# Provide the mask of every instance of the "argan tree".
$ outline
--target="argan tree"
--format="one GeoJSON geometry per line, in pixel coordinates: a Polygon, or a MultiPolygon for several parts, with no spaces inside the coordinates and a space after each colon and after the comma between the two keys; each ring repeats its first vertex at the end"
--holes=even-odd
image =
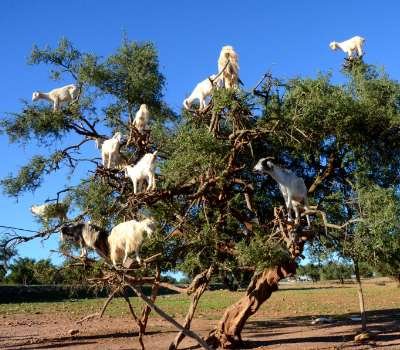
{"type": "MultiPolygon", "coordinates": [[[[108,284],[113,290],[101,314],[113,296],[119,293],[123,295],[139,328],[141,346],[150,308],[176,326],[181,331],[169,347],[174,350],[185,335],[193,337],[205,348],[216,347],[241,347],[241,332],[246,322],[278,287],[279,280],[295,273],[305,242],[324,239],[345,240],[348,227],[357,224],[354,210],[347,206],[347,199],[352,197],[354,179],[361,171],[373,185],[385,188],[398,186],[400,86],[362,61],[355,61],[344,71],[347,79],[343,85],[334,85],[328,76],[306,79],[281,80],[265,75],[254,90],[236,89],[214,89],[212,100],[204,110],[186,111],[177,116],[163,100],[164,76],[159,72],[157,54],[153,44],[124,41],[115,54],[105,58],[77,51],[68,40],[62,40],[57,48],[33,49],[29,63],[50,65],[51,78],[72,80],[80,87],[79,100],[54,113],[48,104],[24,104],[21,110],[2,118],[2,128],[12,142],[23,144],[34,142],[48,146],[49,154],[36,156],[16,174],[2,180],[4,192],[11,196],[20,196],[26,191],[33,191],[61,169],[80,170],[85,174],[74,184],[54,190],[54,202],[70,203],[69,221],[89,220],[107,229],[120,222],[146,215],[154,216],[158,224],[157,233],[145,241],[140,252],[146,263],[112,270],[105,260],[101,273],[92,283],[108,284]],[[206,343],[189,329],[198,301],[214,274],[234,276],[245,272],[252,273],[252,279],[243,297],[224,312],[216,328],[211,331],[206,343]],[[132,165],[145,153],[158,150],[157,190],[134,194],[131,183],[119,168],[105,169],[100,163],[98,155],[93,155],[93,138],[110,138],[118,130],[125,136],[121,151],[121,162],[132,165]],[[307,227],[303,216],[299,222],[289,222],[277,184],[269,177],[255,174],[252,170],[258,159],[265,156],[274,157],[276,162],[303,177],[309,190],[313,218],[311,227],[307,227]],[[184,325],[180,325],[155,305],[157,290],[161,286],[188,293],[192,299],[184,325]],[[179,288],[160,281],[160,273],[170,270],[182,270],[193,280],[187,288],[179,288]],[[151,129],[141,135],[132,124],[135,112],[145,102],[151,111],[151,129]],[[128,287],[149,305],[137,317],[125,293],[128,287]],[[151,298],[144,296],[136,286],[144,283],[153,284],[151,298]],[[54,139],[65,147],[52,149],[54,139]]],[[[56,220],[31,237],[14,236],[5,241],[7,245],[50,235],[59,229],[60,223],[56,220]]]]}

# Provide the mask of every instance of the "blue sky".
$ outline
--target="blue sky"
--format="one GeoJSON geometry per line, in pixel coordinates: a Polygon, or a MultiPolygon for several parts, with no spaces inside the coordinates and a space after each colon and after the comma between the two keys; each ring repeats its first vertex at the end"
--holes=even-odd
{"type": "MultiPolygon", "coordinates": [[[[26,60],[33,44],[55,46],[61,37],[68,37],[80,50],[104,56],[111,55],[120,44],[125,32],[130,40],[152,41],[158,49],[161,70],[166,77],[165,99],[174,110],[179,111],[182,101],[198,81],[215,72],[220,48],[228,44],[234,46],[240,57],[240,76],[246,88],[251,88],[265,71],[270,70],[279,77],[314,76],[320,72],[332,72],[334,81],[340,82],[339,70],[344,53],[330,51],[328,45],[331,40],[341,41],[358,34],[365,38],[366,62],[383,66],[393,79],[400,79],[400,29],[398,17],[400,6],[398,1],[343,0],[329,1],[314,0],[310,1],[215,1],[205,0],[201,2],[185,1],[130,1],[78,0],[65,2],[21,0],[1,0],[0,5],[0,41],[1,45],[0,66],[2,70],[0,89],[0,117],[9,112],[19,111],[21,107],[20,98],[30,99],[33,90],[47,91],[61,84],[50,80],[47,68],[43,66],[28,66],[26,60]]],[[[30,204],[41,203],[71,181],[67,179],[67,173],[61,173],[45,181],[43,188],[33,194],[29,193],[17,200],[0,195],[0,224],[35,229],[39,227],[29,212],[30,204]]],[[[0,169],[1,178],[15,171],[35,153],[45,151],[37,148],[34,143],[23,148],[9,144],[6,135],[0,135],[0,154],[4,164],[0,169]]],[[[57,247],[57,236],[42,243],[38,241],[19,247],[20,256],[59,259],[49,251],[57,247]]],[[[93,152],[94,145],[88,145],[87,152],[93,152]]]]}

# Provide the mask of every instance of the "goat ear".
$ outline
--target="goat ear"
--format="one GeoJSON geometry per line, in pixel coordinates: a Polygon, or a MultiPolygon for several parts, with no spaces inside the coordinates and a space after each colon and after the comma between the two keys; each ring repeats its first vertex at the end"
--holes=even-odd
{"type": "Polygon", "coordinates": [[[158,151],[157,149],[154,153],[153,151],[153,156],[155,157],[157,155],[158,151]]]}

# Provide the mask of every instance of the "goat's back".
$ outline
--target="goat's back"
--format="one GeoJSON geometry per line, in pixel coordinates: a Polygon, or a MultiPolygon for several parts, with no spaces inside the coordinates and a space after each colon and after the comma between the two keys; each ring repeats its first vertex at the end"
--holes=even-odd
{"type": "Polygon", "coordinates": [[[135,220],[131,220],[129,221],[123,222],[117,225],[112,229],[110,234],[108,238],[109,245],[118,249],[124,249],[125,245],[140,245],[143,239],[144,231],[139,222],[135,220]]]}

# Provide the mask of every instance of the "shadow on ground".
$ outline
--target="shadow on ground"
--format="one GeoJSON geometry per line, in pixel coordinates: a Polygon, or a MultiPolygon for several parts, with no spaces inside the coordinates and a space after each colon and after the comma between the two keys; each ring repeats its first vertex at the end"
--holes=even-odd
{"type": "MultiPolygon", "coordinates": [[[[64,348],[62,347],[73,346],[95,344],[97,343],[97,340],[107,339],[112,338],[112,339],[123,338],[130,338],[138,336],[138,332],[116,332],[114,333],[110,333],[90,335],[84,335],[80,336],[78,335],[70,337],[60,337],[40,339],[34,343],[30,342],[20,344],[16,347],[15,345],[9,346],[5,346],[1,349],[9,349],[9,350],[18,348],[22,350],[47,349],[64,348]]],[[[146,335],[158,334],[160,332],[146,332],[146,335]]],[[[171,331],[165,331],[162,333],[167,333],[171,331]]],[[[10,339],[14,337],[9,337],[10,339]]]]}
{"type": "MultiPolygon", "coordinates": [[[[341,315],[336,317],[331,315],[335,322],[326,324],[314,325],[310,325],[311,317],[308,316],[287,317],[270,321],[251,321],[246,324],[247,337],[252,339],[244,342],[243,348],[248,349],[252,349],[259,348],[263,346],[267,347],[274,345],[296,344],[300,347],[302,343],[338,343],[353,342],[347,347],[353,347],[354,333],[348,334],[341,332],[335,332],[336,327],[352,325],[361,328],[360,322],[350,320],[354,313],[341,315]],[[293,327],[309,327],[311,330],[316,328],[321,330],[320,335],[307,335],[307,332],[296,331],[293,327]],[[257,338],[264,338],[270,335],[271,339],[267,340],[254,340],[257,338]],[[290,331],[285,332],[285,328],[290,328],[290,331]],[[294,336],[286,336],[291,333],[294,336]],[[283,337],[279,336],[287,335],[283,337]]],[[[383,309],[381,310],[373,310],[367,312],[368,324],[368,328],[378,332],[371,343],[399,341],[386,346],[400,349],[400,309],[383,309]]],[[[348,346],[343,344],[340,348],[345,348],[348,346]]],[[[322,317],[327,315],[319,315],[318,317],[322,317]]],[[[385,347],[385,345],[381,345],[378,347],[385,347]]]]}

